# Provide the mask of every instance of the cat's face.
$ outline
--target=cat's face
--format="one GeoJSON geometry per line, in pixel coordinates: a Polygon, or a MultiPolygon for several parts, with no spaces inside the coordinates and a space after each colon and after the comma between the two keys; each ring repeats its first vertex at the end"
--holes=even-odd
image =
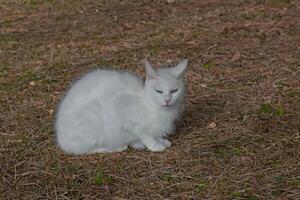
{"type": "Polygon", "coordinates": [[[187,65],[187,60],[182,60],[177,66],[169,68],[160,68],[156,72],[147,60],[145,64],[147,75],[145,84],[146,94],[148,99],[157,105],[165,108],[169,108],[175,105],[179,101],[183,99],[185,92],[184,77],[187,65]]]}

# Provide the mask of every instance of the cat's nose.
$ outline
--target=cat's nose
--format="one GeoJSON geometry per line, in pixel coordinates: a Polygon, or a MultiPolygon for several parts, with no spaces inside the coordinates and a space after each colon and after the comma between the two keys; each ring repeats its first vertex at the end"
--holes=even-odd
{"type": "Polygon", "coordinates": [[[164,99],[165,103],[168,104],[171,100],[172,99],[164,99]]]}

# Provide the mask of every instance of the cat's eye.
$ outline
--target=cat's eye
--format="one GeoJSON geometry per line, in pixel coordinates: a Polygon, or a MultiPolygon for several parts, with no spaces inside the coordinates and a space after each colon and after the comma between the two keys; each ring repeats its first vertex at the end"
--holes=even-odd
{"type": "Polygon", "coordinates": [[[157,93],[162,94],[164,92],[160,90],[155,90],[157,93]]]}
{"type": "Polygon", "coordinates": [[[175,93],[179,90],[178,89],[175,89],[171,90],[171,93],[175,93]]]}

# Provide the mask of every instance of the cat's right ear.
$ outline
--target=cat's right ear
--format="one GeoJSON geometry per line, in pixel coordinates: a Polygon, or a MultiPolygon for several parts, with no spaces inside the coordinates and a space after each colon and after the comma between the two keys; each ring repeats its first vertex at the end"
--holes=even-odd
{"type": "Polygon", "coordinates": [[[173,74],[176,78],[180,78],[180,77],[184,76],[185,73],[187,69],[188,61],[189,60],[185,59],[183,60],[176,66],[172,68],[172,72],[173,74]]]}
{"type": "Polygon", "coordinates": [[[147,59],[145,59],[144,64],[145,62],[145,66],[147,77],[147,79],[157,79],[158,77],[157,73],[156,72],[153,68],[151,64],[149,63],[147,59]]]}

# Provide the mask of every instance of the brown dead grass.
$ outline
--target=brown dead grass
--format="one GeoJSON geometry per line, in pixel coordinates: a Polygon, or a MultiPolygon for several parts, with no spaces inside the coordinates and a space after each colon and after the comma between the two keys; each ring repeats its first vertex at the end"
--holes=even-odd
{"type": "Polygon", "coordinates": [[[242,0],[222,1],[177,0],[169,5],[166,1],[131,1],[103,0],[99,1],[17,0],[1,2],[0,7],[0,140],[1,179],[0,188],[0,199],[249,199],[300,199],[300,193],[300,86],[299,82],[300,72],[300,20],[300,3],[296,0],[266,0],[246,1],[242,0]],[[53,109],[73,78],[100,65],[112,66],[142,74],[143,68],[139,61],[149,56],[154,63],[174,63],[185,56],[191,60],[187,77],[188,91],[185,114],[178,124],[178,134],[171,138],[173,147],[161,153],[129,150],[121,153],[104,154],[76,157],[66,155],[55,146],[53,127],[53,109]]]}

